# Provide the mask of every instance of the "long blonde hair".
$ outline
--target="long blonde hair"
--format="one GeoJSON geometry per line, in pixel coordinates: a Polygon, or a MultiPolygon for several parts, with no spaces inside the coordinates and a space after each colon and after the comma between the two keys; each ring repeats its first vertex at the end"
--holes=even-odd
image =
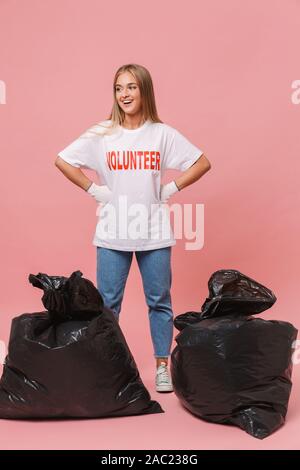
{"type": "Polygon", "coordinates": [[[82,137],[92,135],[90,134],[103,135],[108,135],[114,133],[123,122],[125,117],[125,112],[120,107],[116,99],[115,92],[115,88],[119,75],[125,72],[130,72],[136,80],[140,90],[143,110],[143,117],[144,121],[148,119],[153,122],[163,123],[158,116],[155,100],[153,84],[151,76],[148,70],[142,65],[132,63],[123,65],[116,71],[113,83],[113,106],[109,117],[104,121],[99,122],[93,125],[82,134],[82,137]]]}

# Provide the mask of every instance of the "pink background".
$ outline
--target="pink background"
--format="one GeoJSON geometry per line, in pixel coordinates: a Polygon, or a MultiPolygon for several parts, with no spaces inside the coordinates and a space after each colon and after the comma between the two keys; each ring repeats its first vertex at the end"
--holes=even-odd
{"type": "MultiPolygon", "coordinates": [[[[300,1],[258,0],[243,2],[236,0],[195,0],[186,2],[160,1],[102,2],[95,0],[26,0],[0,0],[1,29],[0,34],[1,79],[7,84],[6,104],[0,104],[0,151],[2,156],[1,207],[1,314],[0,340],[7,342],[12,318],[22,313],[44,310],[41,301],[42,292],[28,284],[28,274],[41,272],[67,276],[78,269],[96,284],[96,248],[91,244],[96,222],[94,201],[64,177],[54,165],[57,153],[94,123],[107,118],[112,104],[112,79],[117,68],[122,64],[134,62],[144,65],[152,74],[159,117],[179,130],[204,151],[212,166],[211,170],[201,179],[175,196],[172,202],[205,204],[205,242],[202,251],[185,251],[183,239],[173,248],[172,259],[173,277],[172,296],[175,315],[191,310],[199,310],[207,294],[207,280],[216,269],[235,268],[271,288],[279,299],[271,309],[262,314],[262,318],[287,320],[299,328],[299,152],[300,106],[292,102],[292,81],[299,79],[300,1]]],[[[154,361],[141,278],[134,258],[126,287],[121,316],[121,325],[140,370],[141,375],[153,398],[159,401],[166,412],[158,415],[103,420],[29,423],[0,420],[1,449],[69,448],[120,449],[242,449],[299,448],[299,365],[294,365],[292,394],[285,426],[269,438],[259,442],[237,428],[205,423],[183,410],[174,394],[157,394],[154,389],[154,361]]],[[[181,173],[171,170],[165,177],[165,182],[181,173]]],[[[96,175],[88,170],[87,174],[96,180],[96,175]]]]}

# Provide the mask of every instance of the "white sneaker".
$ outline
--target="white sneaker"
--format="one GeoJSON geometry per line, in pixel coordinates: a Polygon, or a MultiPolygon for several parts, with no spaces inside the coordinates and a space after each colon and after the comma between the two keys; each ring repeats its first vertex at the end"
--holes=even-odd
{"type": "Polygon", "coordinates": [[[165,362],[161,362],[161,363],[157,369],[156,374],[156,391],[161,392],[169,392],[173,391],[173,387],[171,378],[168,370],[167,365],[165,362]]]}

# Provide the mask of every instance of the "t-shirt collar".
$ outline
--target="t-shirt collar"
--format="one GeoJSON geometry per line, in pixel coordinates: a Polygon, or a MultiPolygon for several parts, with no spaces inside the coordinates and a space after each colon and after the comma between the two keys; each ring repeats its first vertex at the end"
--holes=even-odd
{"type": "Polygon", "coordinates": [[[142,125],[135,129],[128,129],[120,125],[119,124],[119,128],[125,133],[132,134],[139,132],[143,130],[150,125],[151,122],[148,118],[142,125]]]}

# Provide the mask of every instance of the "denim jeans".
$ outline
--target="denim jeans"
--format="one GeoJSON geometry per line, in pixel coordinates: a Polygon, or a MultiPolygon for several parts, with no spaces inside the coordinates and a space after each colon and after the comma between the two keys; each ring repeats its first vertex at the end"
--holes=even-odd
{"type": "MultiPolygon", "coordinates": [[[[150,328],[155,357],[169,357],[173,335],[173,315],[170,292],[172,279],[171,266],[171,246],[162,248],[142,251],[135,251],[137,262],[142,278],[143,288],[148,309],[150,328]]],[[[133,251],[121,251],[97,246],[97,288],[103,298],[104,304],[112,310],[118,322],[126,283],[132,261],[133,251]]]]}

